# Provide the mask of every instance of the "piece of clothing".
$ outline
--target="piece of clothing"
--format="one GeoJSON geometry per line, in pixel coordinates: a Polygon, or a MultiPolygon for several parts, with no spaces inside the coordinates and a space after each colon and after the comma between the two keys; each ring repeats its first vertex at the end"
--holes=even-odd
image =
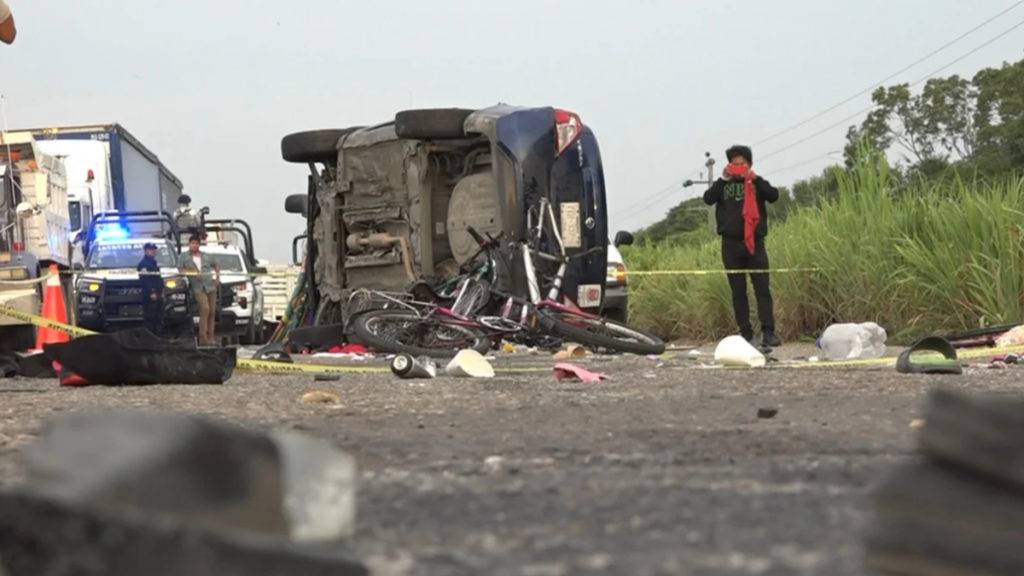
{"type": "Polygon", "coordinates": [[[742,179],[744,184],[744,198],[741,212],[744,222],[744,241],[749,253],[754,254],[756,245],[755,232],[760,220],[760,211],[757,206],[757,198],[753,181],[756,176],[746,165],[729,164],[726,169],[727,174],[737,180],[742,179]]]}
{"type": "Polygon", "coordinates": [[[9,7],[4,0],[0,0],[0,22],[6,21],[11,15],[11,11],[9,7]]]}
{"type": "MultiPolygon", "coordinates": [[[[744,180],[732,180],[718,179],[704,194],[705,204],[716,206],[717,233],[725,238],[743,240],[745,236],[746,222],[744,215],[744,206],[746,198],[746,189],[744,180]]],[[[778,200],[779,192],[766,180],[758,176],[753,179],[752,183],[756,197],[756,204],[759,220],[753,230],[755,242],[768,234],[768,217],[765,203],[772,203],[778,200]]]]}
{"type": "MultiPolygon", "coordinates": [[[[722,236],[722,259],[724,267],[728,270],[768,270],[769,262],[763,239],[759,238],[755,247],[754,255],[749,253],[743,240],[722,236]]],[[[749,341],[753,336],[750,315],[747,287],[747,274],[728,274],[728,281],[731,292],[734,313],[741,335],[749,341]]],[[[773,334],[775,329],[774,313],[768,273],[749,273],[754,290],[757,303],[759,320],[764,334],[773,334]]]]}
{"type": "Polygon", "coordinates": [[[201,257],[198,265],[190,252],[184,252],[179,258],[178,266],[187,275],[190,286],[194,294],[202,292],[207,293],[216,292],[217,284],[214,274],[215,270],[212,264],[212,259],[201,257]]]}
{"type": "Polygon", "coordinates": [[[195,298],[199,313],[199,326],[198,341],[200,345],[213,345],[216,343],[215,336],[215,319],[217,311],[216,298],[216,291],[212,292],[194,292],[195,298]]]}
{"type": "Polygon", "coordinates": [[[160,274],[160,267],[155,258],[148,256],[144,256],[137,265],[137,269],[140,273],[140,282],[143,288],[144,295],[148,299],[150,294],[155,293],[162,296],[164,286],[162,278],[160,274]]]}

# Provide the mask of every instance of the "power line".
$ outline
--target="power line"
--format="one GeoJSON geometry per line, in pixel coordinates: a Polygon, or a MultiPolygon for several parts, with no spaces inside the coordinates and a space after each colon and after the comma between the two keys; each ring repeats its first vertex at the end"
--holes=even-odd
{"type": "MultiPolygon", "coordinates": [[[[1010,28],[974,48],[961,56],[908,85],[910,87],[916,86],[972,55],[1024,25],[1023,19],[1010,28]]],[[[874,109],[877,105],[873,104],[841,120],[777,150],[761,156],[761,160],[773,157],[783,152],[808,141],[829,131],[874,109]]]]}
{"type": "MultiPolygon", "coordinates": [[[[656,192],[647,197],[650,201],[645,204],[626,212],[626,214],[618,217],[625,221],[627,221],[637,214],[641,213],[668,195],[668,193],[678,190],[682,182],[680,179],[671,184],[660,189],[656,192]]],[[[691,178],[699,169],[695,169],[688,174],[691,178]]]]}
{"type": "Polygon", "coordinates": [[[935,55],[989,24],[1014,9],[1024,4],[1024,0],[1021,0],[953,39],[883,79],[873,84],[867,88],[828,108],[823,110],[808,118],[785,128],[761,140],[754,142],[754,146],[765,143],[790,132],[826,115],[852,101],[873,91],[876,87],[880,86],[929,59],[935,55]]]}
{"type": "MultiPolygon", "coordinates": [[[[872,104],[838,121],[795,141],[784,147],[760,157],[762,161],[778,155],[820,135],[839,127],[873,110],[877,106],[872,104]]],[[[880,82],[880,84],[888,81],[919,64],[939,52],[984,27],[1000,16],[1024,4],[1024,0],[1020,0],[1009,7],[990,17],[981,24],[950,41],[880,82]]],[[[918,80],[908,84],[911,87],[918,85],[961,61],[1024,25],[1023,19],[1011,28],[993,37],[918,80]]],[[[780,131],[755,143],[762,143],[804,125],[841,107],[856,98],[872,90],[875,86],[871,87],[798,124],[780,131]]],[[[649,197],[651,201],[627,213],[623,218],[627,221],[664,198],[669,191],[676,190],[682,180],[678,180],[669,186],[656,192],[649,197]]],[[[778,172],[797,168],[822,158],[818,157],[776,170],[778,172]]]]}

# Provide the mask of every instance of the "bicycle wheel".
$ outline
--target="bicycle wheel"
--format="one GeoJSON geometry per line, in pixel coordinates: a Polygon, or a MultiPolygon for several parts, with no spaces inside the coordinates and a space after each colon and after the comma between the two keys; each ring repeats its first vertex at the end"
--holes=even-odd
{"type": "Polygon", "coordinates": [[[630,327],[610,320],[585,316],[566,311],[548,309],[540,311],[542,325],[565,339],[596,348],[642,355],[659,354],[664,353],[665,345],[661,339],[630,327]]]}
{"type": "Polygon", "coordinates": [[[356,336],[362,343],[379,352],[392,353],[406,353],[416,356],[424,355],[441,358],[450,358],[460,350],[469,348],[485,354],[491,349],[492,341],[486,333],[478,328],[450,323],[434,318],[424,318],[409,310],[380,310],[362,314],[353,319],[352,328],[356,336]]]}

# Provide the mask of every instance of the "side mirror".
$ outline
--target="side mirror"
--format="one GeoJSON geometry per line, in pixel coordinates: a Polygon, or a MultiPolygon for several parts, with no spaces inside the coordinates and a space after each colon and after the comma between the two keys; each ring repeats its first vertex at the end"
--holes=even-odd
{"type": "Polygon", "coordinates": [[[308,196],[305,194],[293,194],[285,198],[285,210],[287,213],[298,214],[308,217],[308,196]]]}
{"type": "Polygon", "coordinates": [[[615,236],[613,243],[615,247],[632,245],[634,242],[634,237],[630,232],[626,231],[619,231],[615,236]]]}

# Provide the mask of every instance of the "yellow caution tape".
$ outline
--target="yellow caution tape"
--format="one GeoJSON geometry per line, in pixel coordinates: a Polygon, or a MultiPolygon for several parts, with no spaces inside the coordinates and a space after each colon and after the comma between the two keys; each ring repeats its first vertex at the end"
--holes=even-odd
{"type": "Polygon", "coordinates": [[[820,268],[777,268],[775,269],[734,269],[690,270],[665,270],[629,271],[627,276],[657,276],[690,275],[698,276],[711,275],[746,274],[757,274],[764,273],[768,274],[783,273],[796,273],[819,272],[825,269],[820,268]]]}
{"type": "MultiPolygon", "coordinates": [[[[786,368],[823,368],[869,366],[895,366],[899,357],[885,357],[881,358],[861,359],[814,362],[806,361],[798,363],[777,365],[773,367],[786,368]]],[[[999,356],[1009,354],[1024,354],[1024,345],[1013,345],[1000,347],[971,349],[958,351],[956,360],[999,356]]],[[[921,351],[925,355],[944,358],[940,353],[929,351],[921,351]]]]}
{"type": "Polygon", "coordinates": [[[95,332],[82,328],[55,321],[39,316],[23,312],[19,310],[2,305],[0,305],[0,314],[28,323],[32,324],[38,327],[46,328],[66,333],[76,337],[96,334],[95,332]]]}
{"type": "Polygon", "coordinates": [[[307,374],[340,374],[363,373],[380,373],[391,372],[388,368],[368,366],[346,366],[290,363],[247,359],[237,359],[236,369],[246,372],[257,373],[280,374],[296,373],[307,374]]]}

